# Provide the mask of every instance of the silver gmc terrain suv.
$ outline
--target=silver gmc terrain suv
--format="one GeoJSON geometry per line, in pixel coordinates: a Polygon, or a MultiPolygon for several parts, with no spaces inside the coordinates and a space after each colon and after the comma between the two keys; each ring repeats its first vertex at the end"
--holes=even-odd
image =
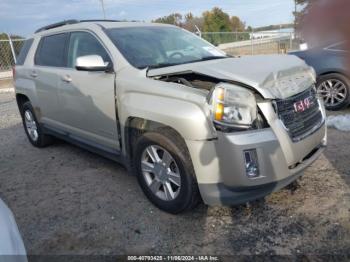
{"type": "Polygon", "coordinates": [[[322,102],[315,94],[315,72],[297,57],[285,55],[231,57],[197,36],[174,26],[158,24],[93,20],[70,20],[41,28],[25,42],[14,70],[15,78],[16,96],[25,131],[31,143],[37,147],[47,146],[53,141],[53,137],[63,139],[121,163],[136,175],[144,193],[156,206],[168,212],[177,213],[193,208],[201,199],[208,205],[234,205],[260,198],[289,184],[301,176],[303,172],[322,152],[326,145],[325,111],[322,102]]]}

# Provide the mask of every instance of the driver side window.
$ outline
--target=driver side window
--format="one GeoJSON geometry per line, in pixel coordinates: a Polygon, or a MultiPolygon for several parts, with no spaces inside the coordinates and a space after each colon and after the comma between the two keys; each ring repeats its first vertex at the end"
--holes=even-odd
{"type": "Polygon", "coordinates": [[[75,68],[76,60],[78,57],[90,55],[97,55],[101,56],[105,63],[106,62],[111,63],[111,59],[105,49],[101,44],[94,36],[89,33],[85,32],[75,32],[70,34],[70,40],[68,50],[68,67],[75,68]]]}

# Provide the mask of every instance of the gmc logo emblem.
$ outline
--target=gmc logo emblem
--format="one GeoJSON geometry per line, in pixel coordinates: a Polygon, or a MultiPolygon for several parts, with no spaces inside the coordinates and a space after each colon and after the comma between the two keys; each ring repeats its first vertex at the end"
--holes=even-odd
{"type": "Polygon", "coordinates": [[[313,100],[312,102],[311,97],[307,97],[309,98],[305,98],[304,100],[300,100],[300,101],[294,103],[294,108],[295,112],[299,113],[302,112],[303,112],[308,109],[313,105],[313,100]]]}

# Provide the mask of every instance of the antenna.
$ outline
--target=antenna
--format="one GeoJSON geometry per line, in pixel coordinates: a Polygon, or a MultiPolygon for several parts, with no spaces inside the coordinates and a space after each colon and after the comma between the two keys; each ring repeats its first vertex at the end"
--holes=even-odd
{"type": "Polygon", "coordinates": [[[195,25],[194,26],[197,31],[196,34],[197,32],[198,36],[202,38],[202,33],[198,27],[199,26],[195,25]]]}
{"type": "Polygon", "coordinates": [[[106,19],[106,16],[104,4],[104,0],[100,0],[102,8],[103,14],[104,19],[106,19]]]}

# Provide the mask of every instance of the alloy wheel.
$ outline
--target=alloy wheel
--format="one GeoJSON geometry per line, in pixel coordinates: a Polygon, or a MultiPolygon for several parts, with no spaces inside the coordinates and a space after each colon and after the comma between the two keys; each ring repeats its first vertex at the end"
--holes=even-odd
{"type": "Polygon", "coordinates": [[[181,177],[180,172],[178,166],[176,162],[169,152],[163,148],[157,145],[151,145],[146,147],[142,154],[141,161],[141,167],[142,173],[147,185],[154,195],[155,195],[162,200],[166,201],[170,201],[175,199],[179,194],[181,186],[181,177]]]}
{"type": "Polygon", "coordinates": [[[31,111],[30,110],[26,110],[24,113],[25,126],[30,137],[34,142],[37,141],[39,136],[38,131],[37,124],[33,115],[31,111]]]}
{"type": "Polygon", "coordinates": [[[341,81],[337,79],[329,79],[324,81],[318,86],[317,91],[318,93],[323,99],[326,107],[334,107],[339,105],[344,102],[347,97],[347,93],[348,91],[346,85],[341,81]]]}

